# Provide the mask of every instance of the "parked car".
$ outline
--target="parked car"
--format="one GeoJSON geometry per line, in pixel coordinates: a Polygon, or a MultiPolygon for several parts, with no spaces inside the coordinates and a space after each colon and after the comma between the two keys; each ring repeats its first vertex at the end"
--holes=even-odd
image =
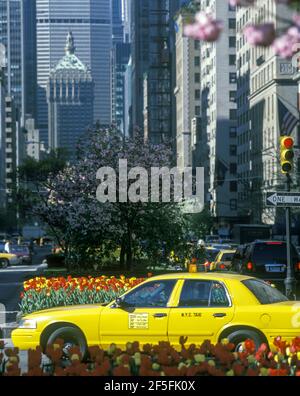
{"type": "MultiPolygon", "coordinates": [[[[287,249],[286,242],[282,241],[256,241],[251,243],[240,246],[235,253],[232,263],[232,269],[238,273],[249,274],[266,280],[277,281],[282,281],[286,278],[287,270],[287,249]]],[[[294,266],[296,278],[300,279],[300,260],[297,252],[293,244],[291,247],[292,265],[294,266]]]]}
{"type": "Polygon", "coordinates": [[[5,252],[4,248],[4,244],[2,241],[0,244],[0,268],[6,268],[10,265],[17,265],[20,263],[20,259],[14,254],[5,252]]]}
{"type": "Polygon", "coordinates": [[[21,264],[32,264],[32,255],[28,246],[26,245],[13,245],[11,248],[11,252],[16,255],[19,259],[21,264]]]}
{"type": "Polygon", "coordinates": [[[82,356],[86,355],[88,346],[98,345],[106,350],[113,343],[123,350],[128,342],[138,341],[143,345],[149,343],[153,344],[163,341],[169,342],[177,349],[181,349],[180,339],[183,335],[187,340],[185,347],[193,344],[200,345],[205,340],[209,340],[214,344],[226,338],[235,345],[236,351],[240,351],[247,339],[253,340],[257,349],[263,343],[272,344],[276,335],[281,335],[283,340],[290,341],[299,335],[299,328],[293,324],[295,301],[290,301],[275,288],[263,281],[249,276],[226,273],[177,273],[150,278],[110,303],[104,304],[58,307],[44,310],[27,315],[19,319],[18,328],[12,331],[12,344],[22,350],[34,349],[39,346],[44,350],[58,339],[63,340],[63,349],[66,359],[70,358],[69,352],[72,346],[79,346],[82,356]]]}

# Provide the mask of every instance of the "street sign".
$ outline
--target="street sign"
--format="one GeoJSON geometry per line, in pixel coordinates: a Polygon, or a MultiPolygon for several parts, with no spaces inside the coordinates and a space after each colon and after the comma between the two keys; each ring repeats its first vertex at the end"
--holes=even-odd
{"type": "Polygon", "coordinates": [[[268,192],[266,195],[266,202],[267,206],[276,207],[300,207],[300,193],[279,192],[268,192]]]}

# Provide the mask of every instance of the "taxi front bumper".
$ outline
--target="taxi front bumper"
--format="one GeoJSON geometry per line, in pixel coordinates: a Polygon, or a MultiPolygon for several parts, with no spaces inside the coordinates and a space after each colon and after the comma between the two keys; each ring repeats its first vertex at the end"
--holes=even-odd
{"type": "Polygon", "coordinates": [[[13,329],[11,337],[14,347],[17,347],[21,350],[35,349],[36,347],[40,346],[40,338],[41,334],[35,329],[24,329],[18,328],[14,330],[13,329]]]}

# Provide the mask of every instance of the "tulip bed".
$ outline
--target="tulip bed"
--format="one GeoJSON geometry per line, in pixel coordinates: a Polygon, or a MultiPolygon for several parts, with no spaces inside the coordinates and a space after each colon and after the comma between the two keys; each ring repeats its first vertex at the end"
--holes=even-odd
{"type": "Polygon", "coordinates": [[[0,344],[0,376],[127,376],[133,375],[138,376],[300,376],[300,336],[288,344],[278,337],[270,349],[264,344],[256,351],[254,344],[250,339],[244,342],[243,352],[234,352],[235,346],[226,340],[213,346],[208,340],[198,347],[193,344],[186,349],[185,345],[186,339],[181,336],[181,351],[177,352],[168,342],[161,342],[157,345],[145,345],[141,349],[138,342],[128,343],[124,352],[112,344],[107,352],[95,346],[89,348],[89,359],[86,363],[82,363],[80,353],[77,347],[70,350],[70,360],[68,365],[63,367],[61,361],[63,340],[58,340],[52,345],[47,347],[46,353],[49,363],[43,365],[41,349],[28,350],[28,369],[27,373],[21,373],[17,348],[4,350],[4,343],[0,344]]]}
{"type": "Polygon", "coordinates": [[[24,282],[24,290],[21,294],[21,299],[20,308],[23,314],[31,313],[39,310],[56,307],[63,306],[83,304],[88,304],[109,303],[126,291],[144,281],[144,278],[137,278],[135,277],[127,278],[123,275],[118,278],[113,276],[109,277],[103,275],[99,277],[84,277],[74,278],[70,276],[66,278],[62,277],[53,278],[37,277],[24,282]]]}

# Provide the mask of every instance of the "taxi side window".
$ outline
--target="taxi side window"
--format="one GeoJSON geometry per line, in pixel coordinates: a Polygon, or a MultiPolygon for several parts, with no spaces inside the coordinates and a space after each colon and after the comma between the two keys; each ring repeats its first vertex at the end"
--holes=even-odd
{"type": "Polygon", "coordinates": [[[210,281],[194,280],[185,280],[180,297],[179,303],[179,307],[208,307],[209,299],[210,295],[211,283],[210,281]]]}
{"type": "Polygon", "coordinates": [[[143,284],[133,291],[128,293],[124,298],[124,303],[129,307],[153,308],[157,307],[159,308],[166,307],[170,297],[175,284],[177,280],[167,280],[163,281],[148,282],[143,284]]]}
{"type": "Polygon", "coordinates": [[[180,297],[179,303],[179,307],[226,307],[230,306],[230,302],[227,295],[226,291],[224,287],[221,283],[217,282],[200,280],[185,280],[180,297]]]}

